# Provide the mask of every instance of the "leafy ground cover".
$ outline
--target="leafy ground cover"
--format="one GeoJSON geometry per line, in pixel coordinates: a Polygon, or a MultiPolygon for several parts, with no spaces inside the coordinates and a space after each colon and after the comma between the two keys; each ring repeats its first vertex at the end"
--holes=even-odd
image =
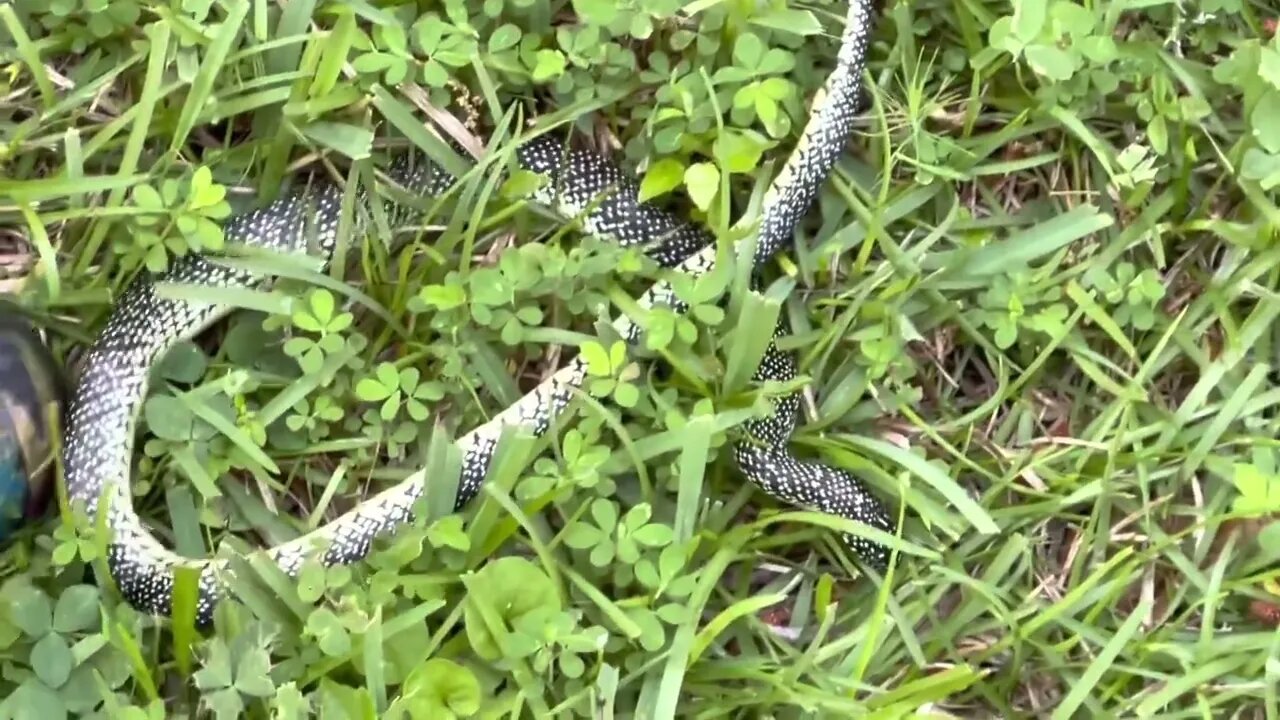
{"type": "MultiPolygon", "coordinates": [[[[472,173],[415,236],[366,239],[333,276],[299,275],[276,293],[229,298],[246,310],[165,358],[143,415],[134,502],[166,541],[185,553],[284,540],[421,466],[443,467],[446,441],[510,402],[571,352],[588,353],[594,378],[568,429],[507,455],[478,502],[452,515],[448,483],[435,487],[424,518],[356,568],[307,569],[297,584],[252,570],[210,634],[137,614],[93,580],[101,539],[62,516],[32,524],[0,554],[0,713],[7,717],[540,718],[1277,717],[1280,605],[1273,604],[1280,483],[1276,454],[1275,321],[1280,311],[1280,54],[1273,7],[1261,1],[902,0],[880,4],[858,134],[789,252],[771,269],[796,283],[786,305],[804,374],[805,420],[796,447],[857,472],[902,515],[898,561],[883,579],[860,573],[824,518],[776,506],[742,483],[720,448],[767,395],[742,364],[763,298],[717,307],[724,286],[690,285],[691,316],[654,315],[645,347],[627,351],[596,332],[597,311],[654,275],[636,254],[577,239],[573,228],[525,205],[519,179],[472,173]]],[[[642,174],[645,193],[720,231],[745,211],[791,147],[811,95],[831,65],[843,4],[703,0],[447,0],[441,3],[302,0],[8,0],[0,4],[0,264],[17,305],[43,326],[70,368],[129,278],[188,252],[221,249],[225,218],[276,193],[302,169],[371,170],[396,138],[431,148],[427,125],[473,149],[502,150],[484,131],[530,108],[578,121],[600,147],[642,174]],[[480,130],[476,135],[433,112],[463,100],[480,130]]]]}

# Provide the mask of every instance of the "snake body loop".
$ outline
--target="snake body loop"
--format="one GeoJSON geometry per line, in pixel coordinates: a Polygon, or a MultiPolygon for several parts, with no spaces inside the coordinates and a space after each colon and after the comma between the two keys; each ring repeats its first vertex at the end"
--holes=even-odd
{"type": "MultiPolygon", "coordinates": [[[[201,571],[195,620],[207,626],[232,574],[222,561],[184,558],[161,545],[133,510],[129,484],[137,414],[146,395],[150,368],[176,343],[194,337],[231,311],[228,306],[161,296],[159,283],[193,284],[225,288],[261,288],[271,280],[191,254],[160,275],[138,278],[123,294],[88,353],[69,410],[64,449],[64,479],[70,502],[80,502],[92,518],[101,499],[109,502],[105,516],[112,535],[107,552],[108,567],[125,600],[143,612],[166,616],[172,609],[175,567],[196,567],[201,571]]],[[[640,201],[636,181],[607,161],[589,152],[569,151],[549,134],[523,142],[516,150],[516,165],[549,178],[533,199],[567,218],[581,220],[585,231],[625,246],[640,246],[662,266],[697,276],[715,269],[718,254],[711,234],[640,201]]],[[[835,68],[814,98],[809,119],[790,158],[765,195],[753,257],[756,269],[786,244],[851,137],[872,18],[869,0],[851,0],[835,68]]],[[[889,533],[893,529],[882,506],[849,472],[792,456],[786,446],[796,422],[798,403],[793,394],[776,402],[774,414],[748,424],[749,439],[734,445],[734,460],[746,478],[781,501],[857,520],[889,533]]],[[[317,551],[325,564],[351,563],[366,557],[375,538],[405,524],[430,479],[420,470],[311,533],[264,551],[287,574],[295,577],[305,559],[317,551]]],[[[317,253],[327,266],[337,241],[342,189],[334,184],[320,184],[228,221],[225,230],[229,242],[278,251],[317,253]]],[[[505,427],[516,426],[535,437],[545,433],[586,377],[585,361],[577,357],[512,405],[456,441],[464,461],[455,508],[462,507],[477,494],[505,427]]],[[[408,192],[431,196],[448,188],[454,180],[438,168],[402,161],[393,164],[389,175],[408,192]]],[[[755,380],[787,380],[796,374],[794,359],[771,343],[755,374],[755,380]]],[[[653,284],[637,301],[642,308],[666,305],[685,311],[666,280],[653,284]]],[[[847,534],[844,540],[868,563],[882,567],[887,557],[884,547],[847,534]]],[[[613,325],[628,342],[636,342],[641,329],[624,316],[613,325]]],[[[410,220],[414,212],[389,203],[384,207],[392,224],[410,220]]],[[[367,191],[359,198],[366,206],[378,201],[367,191]]],[[[775,339],[788,330],[781,320],[775,330],[775,339]]]]}

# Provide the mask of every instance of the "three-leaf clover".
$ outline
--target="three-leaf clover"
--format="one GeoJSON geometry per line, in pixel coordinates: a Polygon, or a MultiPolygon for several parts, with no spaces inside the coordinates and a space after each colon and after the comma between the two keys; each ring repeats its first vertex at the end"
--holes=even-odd
{"type": "Polygon", "coordinates": [[[566,529],[564,539],[566,545],[577,550],[590,550],[589,560],[595,567],[605,567],[616,559],[623,563],[630,565],[639,561],[644,548],[657,548],[669,544],[674,536],[670,527],[659,523],[649,523],[652,508],[646,503],[636,505],[619,519],[617,506],[610,500],[598,497],[590,505],[590,515],[595,524],[581,520],[575,521],[566,529]]]}
{"type": "Polygon", "coordinates": [[[556,487],[593,489],[598,487],[604,478],[600,471],[611,455],[609,447],[589,442],[581,430],[574,428],[565,433],[561,446],[563,467],[550,458],[539,458],[534,465],[535,474],[522,482],[518,489],[518,495],[523,499],[533,498],[556,487]]]}
{"type": "Polygon", "coordinates": [[[208,644],[208,654],[203,665],[194,675],[195,684],[204,694],[201,700],[220,718],[238,717],[246,710],[245,698],[267,698],[275,695],[276,688],[269,674],[270,661],[265,649],[261,647],[244,647],[245,643],[238,643],[240,652],[235,653],[225,640],[215,637],[208,644]]]}
{"type": "Polygon", "coordinates": [[[502,341],[510,346],[520,342],[524,327],[538,325],[543,319],[542,309],[535,305],[517,306],[517,293],[531,287],[538,279],[536,267],[521,263],[517,253],[505,253],[498,268],[479,268],[470,275],[471,296],[471,313],[475,321],[490,327],[500,328],[502,341]]]}
{"type": "Polygon", "coordinates": [[[697,574],[682,574],[686,563],[686,553],[676,544],[668,544],[660,552],[656,562],[650,557],[643,557],[635,566],[636,579],[643,585],[653,591],[655,596],[665,595],[675,597],[684,597],[691,593],[696,586],[697,574]]]}
{"type": "Polygon", "coordinates": [[[1232,512],[1249,516],[1267,515],[1280,511],[1280,475],[1277,471],[1275,454],[1266,450],[1254,450],[1252,463],[1235,463],[1232,467],[1232,481],[1239,493],[1233,505],[1232,512]]]}
{"type": "Polygon", "coordinates": [[[305,304],[295,309],[290,318],[294,326],[299,329],[319,335],[318,339],[302,336],[295,336],[286,341],[283,348],[284,352],[296,359],[301,369],[308,374],[318,372],[324,363],[325,356],[335,354],[347,346],[343,333],[353,324],[354,316],[349,312],[337,312],[335,299],[329,291],[321,288],[312,290],[307,296],[305,304]]]}
{"type": "Polygon", "coordinates": [[[133,188],[131,196],[134,205],[143,212],[131,218],[136,230],[120,248],[128,256],[140,260],[149,271],[158,272],[167,268],[170,253],[181,257],[189,251],[218,250],[224,248],[224,231],[215,221],[229,217],[231,210],[225,199],[226,188],[213,182],[211,171],[202,165],[195,170],[185,185],[173,178],[163,179],[158,188],[148,184],[141,184],[133,188]]]}
{"type": "Polygon", "coordinates": [[[733,65],[720,69],[714,76],[715,82],[745,82],[733,95],[733,108],[739,111],[753,111],[765,126],[770,135],[776,138],[782,137],[789,128],[781,109],[781,104],[796,92],[793,83],[782,76],[794,67],[794,56],[789,52],[780,48],[766,48],[764,43],[755,33],[745,32],[738,37],[733,50],[733,65]]]}
{"type": "Polygon", "coordinates": [[[1166,291],[1159,272],[1153,268],[1146,268],[1139,273],[1133,262],[1125,261],[1117,264],[1113,276],[1103,268],[1094,268],[1085,274],[1085,283],[1101,291],[1103,299],[1116,306],[1115,320],[1122,325],[1129,325],[1139,330],[1149,330],[1155,325],[1157,304],[1164,298],[1166,291]]]}
{"type": "Polygon", "coordinates": [[[402,407],[413,421],[424,422],[431,415],[427,403],[436,401],[444,397],[445,389],[442,383],[432,381],[422,382],[421,371],[415,367],[408,367],[398,370],[393,363],[383,362],[378,365],[373,376],[360,379],[354,388],[357,396],[361,401],[382,403],[379,414],[383,421],[389,422],[395,419],[402,407]]]}
{"type": "Polygon", "coordinates": [[[1027,311],[1016,286],[1007,276],[998,276],[990,288],[982,293],[979,298],[979,304],[985,309],[980,315],[983,323],[995,331],[994,340],[997,347],[1001,349],[1008,349],[1017,340],[1019,323],[1027,311]]]}
{"type": "Polygon", "coordinates": [[[608,637],[607,632],[599,626],[579,629],[574,615],[566,611],[560,611],[549,608],[542,608],[537,611],[525,615],[515,624],[515,629],[529,641],[528,648],[532,650],[532,665],[537,672],[545,672],[550,668],[552,661],[556,661],[564,675],[571,678],[581,677],[585,671],[585,663],[579,655],[598,652],[603,648],[608,637]]]}
{"type": "Polygon", "coordinates": [[[623,407],[630,408],[636,405],[640,396],[639,390],[631,381],[640,371],[632,364],[627,364],[625,343],[618,339],[606,350],[599,342],[589,341],[581,346],[580,351],[587,364],[587,373],[591,379],[588,388],[592,395],[599,397],[612,397],[614,402],[623,407]]]}
{"type": "Polygon", "coordinates": [[[293,412],[285,418],[286,427],[295,432],[306,430],[311,440],[321,440],[329,434],[329,424],[342,419],[343,415],[343,409],[331,395],[318,395],[311,403],[305,398],[299,400],[293,407],[293,412]]]}
{"type": "Polygon", "coordinates": [[[416,61],[408,48],[408,38],[404,27],[395,23],[384,23],[374,27],[372,39],[359,33],[355,47],[363,52],[351,61],[352,70],[362,75],[379,75],[384,83],[390,86],[395,86],[407,79],[411,68],[416,61]]]}

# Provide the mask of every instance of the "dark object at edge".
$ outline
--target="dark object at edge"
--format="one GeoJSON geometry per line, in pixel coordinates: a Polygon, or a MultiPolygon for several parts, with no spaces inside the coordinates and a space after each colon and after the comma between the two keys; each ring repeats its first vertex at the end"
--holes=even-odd
{"type": "Polygon", "coordinates": [[[55,405],[57,422],[62,424],[65,405],[65,388],[59,368],[51,353],[32,326],[11,310],[0,308],[0,542],[5,542],[25,521],[43,514],[51,496],[55,477],[53,450],[47,419],[50,405],[55,405]]]}

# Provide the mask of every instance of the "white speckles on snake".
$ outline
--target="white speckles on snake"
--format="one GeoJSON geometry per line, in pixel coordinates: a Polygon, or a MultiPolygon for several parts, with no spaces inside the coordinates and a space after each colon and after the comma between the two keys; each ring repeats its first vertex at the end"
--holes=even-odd
{"type": "MultiPolygon", "coordinates": [[[[102,496],[109,501],[108,522],[113,535],[107,554],[108,566],[125,599],[143,612],[169,614],[176,566],[199,567],[201,574],[196,620],[203,625],[212,621],[213,611],[233,575],[221,560],[185,559],[162,546],[134,512],[129,486],[136,418],[147,392],[149,369],[176,342],[194,337],[230,311],[229,307],[165,297],[158,292],[158,283],[186,283],[227,288],[261,288],[271,281],[203,258],[189,255],[158,276],[140,278],[123,294],[88,353],[69,411],[64,448],[65,480],[69,498],[93,514],[102,496]]],[[[639,200],[637,179],[595,154],[566,147],[562,140],[544,134],[517,147],[516,164],[548,179],[533,198],[568,219],[578,220],[586,233],[626,247],[639,247],[662,267],[697,276],[715,269],[717,250],[711,233],[639,200]]],[[[765,195],[754,258],[756,269],[788,243],[851,136],[871,21],[869,0],[852,0],[835,67],[813,102],[809,119],[787,163],[765,195]]],[[[732,455],[747,479],[781,501],[848,517],[889,533],[893,529],[880,503],[849,472],[792,456],[786,446],[797,421],[798,400],[793,394],[776,401],[774,415],[750,423],[732,455]]],[[[352,563],[366,556],[376,538],[406,523],[430,479],[421,470],[314,531],[264,552],[288,575],[296,575],[306,558],[318,553],[325,564],[352,563]]],[[[285,252],[311,252],[328,264],[337,242],[342,189],[322,182],[225,223],[228,241],[285,252]]],[[[535,389],[459,439],[463,465],[455,507],[460,508],[478,493],[505,426],[518,426],[536,436],[549,431],[587,376],[583,361],[575,357],[535,389]]],[[[447,190],[454,180],[439,169],[407,155],[392,162],[388,174],[409,193],[430,196],[447,190]]],[[[755,375],[757,380],[785,380],[795,375],[794,359],[771,344],[755,375]]],[[[637,299],[641,307],[665,305],[684,311],[666,280],[652,286],[637,299]]],[[[846,543],[865,560],[881,566],[887,557],[881,546],[847,535],[846,543]]],[[[393,203],[383,207],[394,225],[416,218],[416,211],[393,203]]],[[[624,317],[613,324],[628,342],[638,339],[641,330],[624,317]]],[[[356,199],[365,206],[378,200],[363,188],[356,199]]],[[[774,336],[787,332],[780,322],[774,336]]]]}

